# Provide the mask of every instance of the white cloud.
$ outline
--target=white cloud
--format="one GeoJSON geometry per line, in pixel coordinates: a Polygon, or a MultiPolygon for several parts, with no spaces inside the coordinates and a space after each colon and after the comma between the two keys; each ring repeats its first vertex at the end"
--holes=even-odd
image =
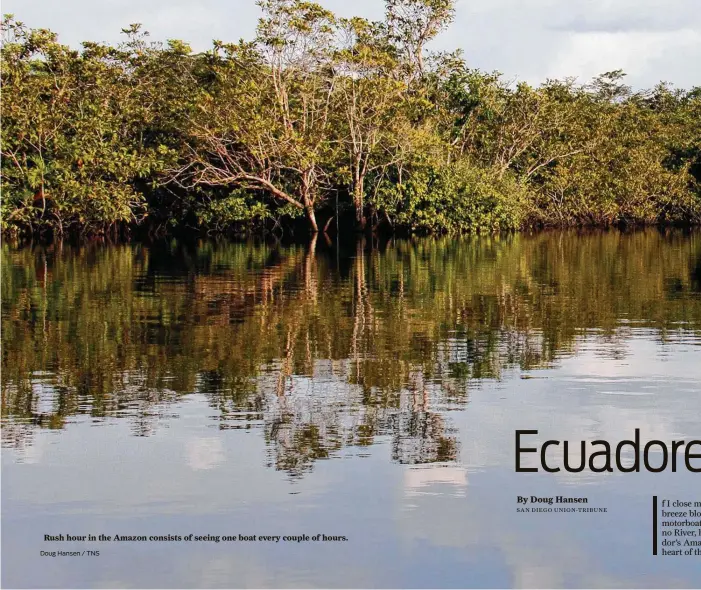
{"type": "Polygon", "coordinates": [[[186,441],[186,453],[187,463],[190,468],[194,470],[208,470],[216,467],[222,463],[225,459],[222,443],[220,438],[212,437],[194,437],[186,441]]]}
{"type": "MultiPolygon", "coordinates": [[[[689,29],[673,32],[666,31],[598,32],[574,33],[568,36],[562,47],[551,62],[547,75],[553,78],[561,78],[576,72],[580,80],[587,80],[603,72],[618,69],[633,73],[640,77],[644,75],[648,84],[653,84],[659,80],[668,80],[670,71],[666,66],[677,60],[686,53],[694,53],[701,45],[701,32],[689,29]]],[[[684,72],[678,72],[678,77],[684,77],[684,72]]],[[[689,61],[684,66],[689,69],[689,61]]],[[[689,82],[694,83],[690,77],[689,82]]]]}
{"type": "Polygon", "coordinates": [[[461,466],[455,466],[451,464],[434,464],[408,467],[404,472],[404,490],[406,496],[413,496],[442,493],[437,490],[448,485],[452,489],[452,496],[464,496],[468,484],[467,469],[461,466]]]}
{"type": "MultiPolygon", "coordinates": [[[[635,87],[649,87],[663,79],[681,88],[701,84],[701,59],[701,11],[696,0],[457,0],[456,21],[431,47],[442,50],[462,48],[470,65],[481,69],[502,71],[509,79],[519,79],[538,84],[548,77],[574,76],[583,82],[602,72],[623,68],[629,74],[628,83],[635,87]]],[[[111,0],[100,2],[81,0],[5,0],[3,8],[31,26],[50,28],[58,32],[64,42],[76,46],[83,40],[117,42],[120,29],[134,22],[141,22],[156,40],[176,38],[185,40],[198,50],[208,47],[213,39],[232,41],[253,36],[260,12],[254,0],[203,0],[197,3],[180,0],[111,0]]],[[[380,0],[320,0],[321,4],[343,16],[358,15],[373,19],[382,19],[385,4],[380,0]]]]}

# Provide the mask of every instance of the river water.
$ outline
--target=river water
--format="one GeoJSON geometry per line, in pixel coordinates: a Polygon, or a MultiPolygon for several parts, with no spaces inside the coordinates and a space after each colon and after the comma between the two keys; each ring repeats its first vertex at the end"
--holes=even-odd
{"type": "Polygon", "coordinates": [[[531,235],[354,242],[338,244],[323,237],[303,245],[216,242],[30,247],[2,250],[2,582],[4,587],[122,588],[315,587],[701,587],[701,558],[652,556],[651,496],[701,500],[699,476],[686,470],[658,473],[516,473],[514,434],[519,429],[539,429],[540,440],[629,440],[638,427],[644,440],[698,438],[701,433],[701,233],[647,230],[635,232],[549,232],[531,235]],[[584,497],[607,513],[517,513],[517,495],[584,497]],[[46,535],[178,536],[182,541],[44,541],[46,535]],[[99,550],[99,556],[45,556],[41,552],[99,550]],[[311,540],[267,540],[265,536],[306,536],[311,540]]]}

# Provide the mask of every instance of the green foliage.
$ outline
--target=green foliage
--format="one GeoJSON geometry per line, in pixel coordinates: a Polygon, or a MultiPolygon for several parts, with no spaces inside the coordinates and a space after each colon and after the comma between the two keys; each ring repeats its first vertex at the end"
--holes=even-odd
{"type": "Polygon", "coordinates": [[[442,233],[477,232],[498,232],[518,229],[525,216],[526,191],[512,176],[500,177],[492,170],[478,167],[464,161],[455,165],[442,167],[437,169],[427,168],[416,172],[403,184],[385,182],[380,193],[383,202],[379,205],[395,223],[421,232],[442,233]]]}
{"type": "Polygon", "coordinates": [[[266,204],[257,201],[251,193],[241,189],[237,189],[221,199],[202,200],[196,204],[196,215],[199,225],[215,231],[225,231],[244,223],[260,222],[270,218],[272,214],[266,204]]]}
{"type": "Polygon", "coordinates": [[[7,40],[2,49],[3,102],[2,106],[3,204],[3,230],[19,231],[50,226],[60,233],[71,230],[90,231],[103,230],[115,223],[138,223],[145,215],[145,196],[136,186],[136,181],[153,179],[171,152],[166,146],[148,145],[143,137],[150,113],[140,105],[143,98],[135,78],[125,78],[126,65],[134,56],[132,47],[117,49],[88,43],[80,53],[59,44],[54,34],[43,30],[28,30],[20,23],[7,19],[2,24],[7,40]]]}
{"type": "Polygon", "coordinates": [[[311,231],[318,231],[316,214],[331,218],[338,197],[341,210],[355,211],[354,228],[378,227],[426,232],[502,231],[533,227],[701,222],[701,89],[677,90],[662,84],[649,91],[632,91],[621,71],[606,72],[584,86],[569,80],[549,80],[540,86],[506,83],[499,74],[469,69],[459,52],[431,54],[423,46],[451,22],[454,6],[451,0],[388,0],[384,22],[340,18],[315,3],[301,0],[261,0],[262,15],[254,41],[214,42],[210,51],[196,54],[181,40],[153,43],[136,23],[124,29],[125,41],[116,46],[85,42],[79,51],[62,45],[50,30],[30,29],[9,15],[2,22],[2,230],[4,234],[65,233],[94,234],[146,224],[159,231],[182,227],[221,231],[281,228],[304,215],[311,231]]]}

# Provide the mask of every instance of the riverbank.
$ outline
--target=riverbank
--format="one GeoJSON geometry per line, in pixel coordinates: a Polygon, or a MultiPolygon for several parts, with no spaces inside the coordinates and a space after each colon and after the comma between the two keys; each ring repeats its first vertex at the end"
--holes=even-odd
{"type": "MultiPolygon", "coordinates": [[[[125,42],[114,46],[86,42],[79,51],[61,44],[51,31],[31,29],[9,17],[2,24],[7,40],[2,47],[2,233],[7,237],[147,234],[160,235],[196,231],[205,234],[322,233],[366,231],[428,234],[491,233],[539,227],[693,224],[701,223],[701,89],[680,90],[662,83],[649,90],[629,88],[621,71],[606,72],[587,83],[552,79],[538,86],[508,82],[498,75],[473,69],[458,54],[428,54],[422,47],[406,53],[411,31],[390,33],[396,24],[390,9],[382,26],[360,19],[344,20],[311,3],[266,2],[255,40],[236,43],[213,42],[212,49],[195,54],[185,42],[152,43],[137,24],[125,29],[125,42]]],[[[439,3],[445,13],[437,22],[449,23],[453,3],[439,3]]]]}

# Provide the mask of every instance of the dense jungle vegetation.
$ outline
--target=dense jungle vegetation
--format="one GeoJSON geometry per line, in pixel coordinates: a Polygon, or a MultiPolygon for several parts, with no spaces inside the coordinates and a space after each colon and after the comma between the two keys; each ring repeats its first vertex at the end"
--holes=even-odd
{"type": "Polygon", "coordinates": [[[674,223],[701,222],[701,87],[681,91],[661,82],[652,90],[632,91],[620,70],[605,73],[585,85],[573,79],[549,80],[536,87],[472,68],[459,52],[428,52],[425,46],[452,22],[454,8],[452,0],[387,0],[383,22],[339,18],[321,6],[300,0],[259,0],[262,13],[254,40],[234,43],[214,41],[211,49],[197,54],[183,41],[151,42],[138,24],[124,29],[125,41],[116,46],[85,41],[79,51],[61,44],[52,31],[29,28],[9,15],[2,22],[2,229],[5,236],[102,234],[146,230],[156,234],[192,229],[211,232],[280,231],[297,228],[312,232],[361,229],[419,232],[498,231],[550,226],[674,223]]]}

